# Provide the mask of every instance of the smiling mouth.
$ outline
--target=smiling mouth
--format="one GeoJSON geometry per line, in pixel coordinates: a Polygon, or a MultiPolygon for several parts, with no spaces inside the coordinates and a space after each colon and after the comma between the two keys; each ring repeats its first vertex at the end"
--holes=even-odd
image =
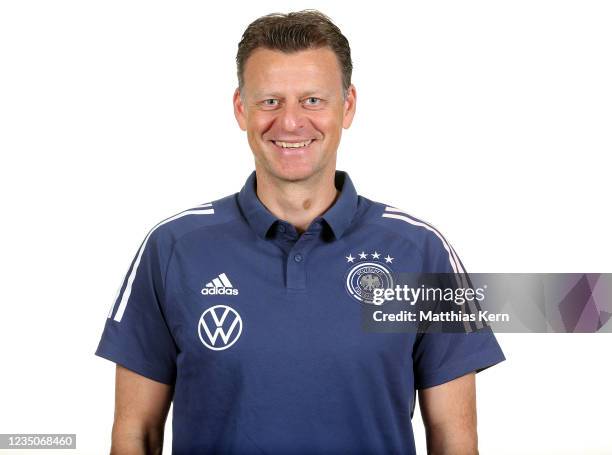
{"type": "Polygon", "coordinates": [[[273,143],[278,147],[284,150],[289,150],[304,149],[308,147],[315,139],[308,139],[308,140],[297,142],[289,142],[272,140],[273,143]]]}

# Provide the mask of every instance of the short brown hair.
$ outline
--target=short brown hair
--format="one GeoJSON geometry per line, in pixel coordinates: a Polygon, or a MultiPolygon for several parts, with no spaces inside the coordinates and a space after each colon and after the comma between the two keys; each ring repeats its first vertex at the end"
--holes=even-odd
{"type": "Polygon", "coordinates": [[[352,65],[349,42],[329,17],[316,10],[310,9],[286,14],[274,13],[258,18],[247,27],[238,46],[238,50],[236,58],[239,89],[242,90],[244,83],[244,67],[248,58],[254,50],[260,47],[289,53],[312,48],[328,47],[336,54],[342,73],[343,92],[345,96],[351,83],[352,65]]]}

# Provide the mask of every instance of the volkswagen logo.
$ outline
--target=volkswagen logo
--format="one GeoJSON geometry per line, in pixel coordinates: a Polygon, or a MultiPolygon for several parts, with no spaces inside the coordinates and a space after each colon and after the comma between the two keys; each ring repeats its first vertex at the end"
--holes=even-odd
{"type": "Polygon", "coordinates": [[[201,316],[198,323],[198,332],[201,342],[208,348],[215,351],[224,350],[230,347],[237,341],[241,334],[243,325],[241,317],[235,310],[228,306],[224,305],[216,305],[207,309],[201,316]]]}

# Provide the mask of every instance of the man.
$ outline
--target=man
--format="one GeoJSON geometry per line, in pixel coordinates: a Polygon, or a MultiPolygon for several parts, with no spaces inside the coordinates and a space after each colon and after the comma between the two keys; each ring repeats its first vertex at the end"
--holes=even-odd
{"type": "Polygon", "coordinates": [[[462,265],[454,251],[435,228],[397,209],[358,196],[348,175],[334,168],[342,130],[350,126],[356,110],[356,89],[351,83],[352,66],[348,42],[335,25],[319,11],[267,15],[250,24],[240,42],[237,57],[239,86],[233,97],[235,115],[241,129],[245,131],[255,159],[255,170],[239,193],[178,213],[155,226],[143,241],[113,304],[96,354],[117,363],[115,420],[112,435],[112,454],[161,453],[165,418],[173,400],[173,454],[231,453],[415,453],[411,421],[418,389],[429,449],[436,454],[475,454],[477,449],[474,373],[505,359],[491,331],[452,334],[374,333],[362,330],[362,307],[369,304],[364,294],[389,277],[390,271],[417,272],[462,272],[462,265]]]}

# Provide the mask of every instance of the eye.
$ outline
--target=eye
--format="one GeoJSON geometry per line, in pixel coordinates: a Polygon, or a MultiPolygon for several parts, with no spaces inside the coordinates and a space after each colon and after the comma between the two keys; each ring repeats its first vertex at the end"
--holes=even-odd
{"type": "Polygon", "coordinates": [[[262,105],[266,107],[274,107],[278,105],[279,101],[278,99],[266,99],[262,101],[262,105]]]}
{"type": "Polygon", "coordinates": [[[306,97],[305,104],[306,104],[310,106],[315,106],[320,104],[321,100],[320,98],[314,97],[308,97],[307,99],[306,97]]]}

